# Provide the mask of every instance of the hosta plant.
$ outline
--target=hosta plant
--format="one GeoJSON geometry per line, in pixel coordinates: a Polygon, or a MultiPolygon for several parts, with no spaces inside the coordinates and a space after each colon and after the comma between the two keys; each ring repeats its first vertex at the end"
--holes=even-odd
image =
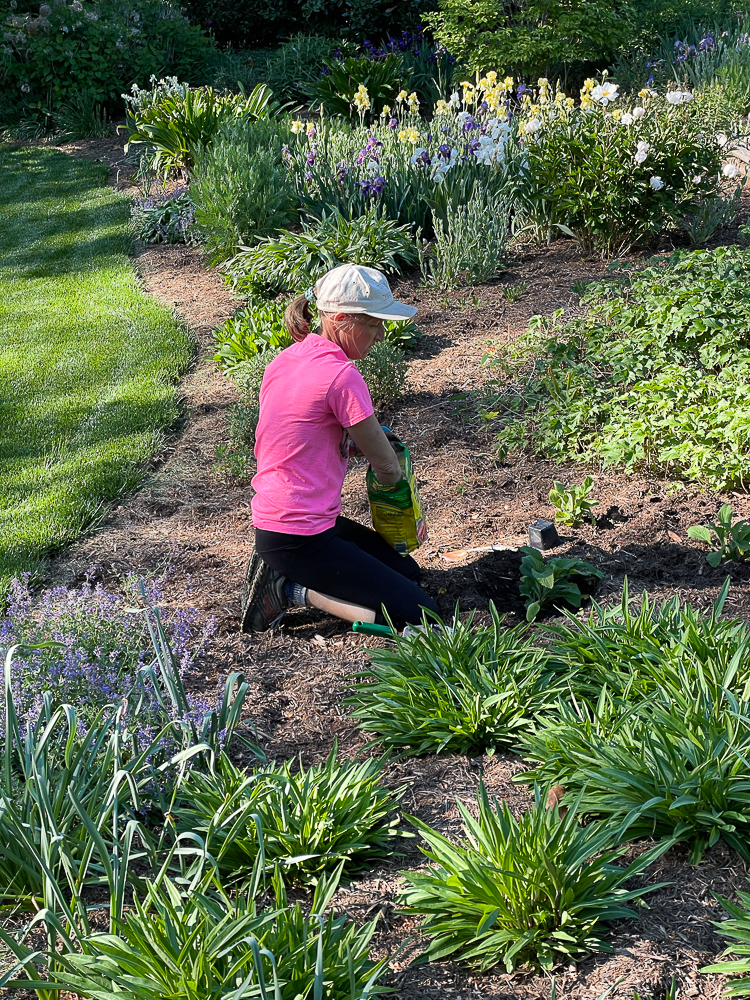
{"type": "Polygon", "coordinates": [[[691,526],[688,530],[688,536],[695,539],[715,546],[714,550],[705,557],[710,566],[716,567],[725,559],[742,560],[750,556],[750,520],[744,518],[732,523],[733,513],[731,505],[725,503],[718,511],[716,523],[691,526]]]}
{"type": "Polygon", "coordinates": [[[267,353],[270,357],[293,342],[284,323],[284,314],[287,302],[267,301],[260,299],[251,299],[248,304],[239,310],[220,327],[213,331],[213,337],[218,349],[214,357],[219,367],[231,372],[238,365],[257,355],[267,353]]]}
{"type": "Polygon", "coordinates": [[[625,868],[614,863],[628,848],[616,844],[616,828],[594,823],[581,825],[574,800],[564,816],[557,806],[548,810],[537,792],[535,805],[517,821],[505,802],[491,801],[483,785],[479,790],[477,818],[459,801],[458,806],[463,818],[464,838],[456,845],[420,820],[411,820],[428,845],[422,849],[431,866],[425,871],[403,873],[410,885],[402,897],[407,913],[425,917],[421,929],[430,942],[420,962],[454,958],[485,970],[502,963],[509,972],[527,966],[551,969],[560,961],[575,961],[590,952],[612,950],[606,939],[611,922],[635,915],[624,903],[639,898],[659,886],[625,889],[625,882],[641,872],[666,849],[662,844],[647,851],[625,868]]]}
{"type": "Polygon", "coordinates": [[[314,884],[322,872],[335,870],[343,861],[348,873],[391,853],[399,834],[398,793],[392,793],[380,783],[384,762],[372,758],[360,762],[340,760],[336,747],[324,763],[293,771],[289,762],[252,772],[243,771],[224,758],[211,774],[188,773],[178,791],[178,803],[175,810],[178,829],[200,835],[223,876],[234,881],[248,878],[259,855],[271,870],[277,864],[286,878],[314,884]]]}
{"type": "Polygon", "coordinates": [[[534,713],[554,703],[560,689],[546,667],[545,651],[533,642],[525,626],[506,629],[495,607],[491,605],[492,625],[480,628],[455,616],[450,628],[442,624],[418,630],[407,636],[396,638],[390,647],[370,650],[370,665],[357,675],[357,684],[350,700],[359,725],[387,747],[396,747],[414,755],[446,751],[464,754],[480,754],[510,745],[519,731],[529,725],[534,713]]]}
{"type": "Polygon", "coordinates": [[[591,476],[586,476],[581,484],[568,487],[560,481],[555,481],[549,495],[549,501],[555,510],[555,520],[569,527],[579,526],[585,520],[594,522],[593,507],[598,505],[598,501],[589,499],[595,482],[591,476]]]}
{"type": "Polygon", "coordinates": [[[724,952],[724,956],[746,956],[739,958],[734,958],[700,969],[704,973],[716,973],[722,976],[739,974],[741,978],[731,980],[723,995],[729,997],[750,995],[750,893],[738,891],[739,904],[719,896],[718,899],[728,914],[728,918],[715,924],[719,934],[733,942],[724,952]]]}
{"type": "Polygon", "coordinates": [[[267,1000],[290,1000],[301,997],[325,997],[334,1000],[375,1000],[391,991],[378,985],[387,963],[370,961],[368,951],[376,920],[359,927],[330,911],[330,903],[338,883],[338,873],[320,879],[307,914],[298,901],[290,908],[281,878],[274,878],[275,906],[263,910],[250,890],[231,898],[216,884],[207,879],[197,886],[183,886],[165,877],[157,879],[118,922],[116,933],[94,933],[82,941],[83,954],[67,954],[52,982],[34,984],[60,987],[100,1000],[110,1000],[115,995],[126,1000],[218,1000],[237,995],[267,1000]]]}
{"type": "Polygon", "coordinates": [[[538,550],[530,546],[523,546],[518,550],[522,552],[520,594],[526,598],[527,620],[532,621],[544,606],[552,605],[556,607],[563,602],[577,608],[581,606],[583,595],[580,585],[590,588],[599,579],[603,578],[603,573],[592,565],[580,559],[555,557],[546,560],[538,550]]]}
{"type": "Polygon", "coordinates": [[[409,225],[400,226],[373,210],[358,218],[348,219],[335,210],[320,221],[306,223],[300,233],[283,230],[276,236],[267,238],[250,247],[243,246],[226,268],[237,290],[244,291],[264,290],[303,292],[329,270],[343,263],[353,263],[373,267],[390,274],[399,273],[402,268],[416,262],[417,251],[409,225]]]}

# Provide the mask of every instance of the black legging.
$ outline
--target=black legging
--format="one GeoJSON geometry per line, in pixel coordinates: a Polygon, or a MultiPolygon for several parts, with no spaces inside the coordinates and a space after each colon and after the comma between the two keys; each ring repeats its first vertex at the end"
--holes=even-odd
{"type": "Polygon", "coordinates": [[[340,515],[334,527],[315,535],[302,536],[256,529],[256,550],[268,565],[295,583],[331,597],[346,601],[376,611],[376,622],[385,624],[380,606],[385,607],[394,625],[399,629],[408,624],[418,624],[422,619],[422,607],[438,612],[436,602],[417,586],[422,571],[413,558],[397,554],[378,533],[340,515]]]}

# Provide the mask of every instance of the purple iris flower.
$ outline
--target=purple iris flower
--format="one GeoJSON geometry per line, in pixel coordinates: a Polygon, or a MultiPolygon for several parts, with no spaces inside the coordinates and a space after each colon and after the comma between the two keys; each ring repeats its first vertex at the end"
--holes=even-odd
{"type": "Polygon", "coordinates": [[[438,155],[448,161],[451,156],[451,148],[446,144],[441,144],[438,148],[438,155]]]}
{"type": "Polygon", "coordinates": [[[480,127],[478,124],[473,118],[470,117],[465,119],[462,127],[464,132],[470,132],[480,127]]]}
{"type": "Polygon", "coordinates": [[[341,161],[338,166],[336,171],[337,177],[339,181],[343,182],[345,178],[349,175],[349,167],[346,161],[341,161]]]}
{"type": "Polygon", "coordinates": [[[398,128],[399,122],[398,124],[398,119],[392,117],[389,121],[389,126],[392,130],[396,130],[398,128]]]}
{"type": "Polygon", "coordinates": [[[306,183],[310,183],[313,179],[314,174],[310,171],[307,171],[304,176],[304,179],[306,183]]]}

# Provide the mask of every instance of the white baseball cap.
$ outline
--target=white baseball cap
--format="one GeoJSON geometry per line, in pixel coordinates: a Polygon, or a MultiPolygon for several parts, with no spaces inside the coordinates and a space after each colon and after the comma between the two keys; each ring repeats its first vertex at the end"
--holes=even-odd
{"type": "Polygon", "coordinates": [[[417,307],[394,300],[394,298],[385,275],[375,269],[361,265],[343,264],[331,270],[318,280],[314,287],[315,299],[318,309],[323,312],[361,314],[387,320],[412,318],[418,311],[417,307]]]}

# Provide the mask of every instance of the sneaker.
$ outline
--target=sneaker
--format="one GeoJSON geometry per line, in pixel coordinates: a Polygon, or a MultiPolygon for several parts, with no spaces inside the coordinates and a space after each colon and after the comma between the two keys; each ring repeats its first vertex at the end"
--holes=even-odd
{"type": "Polygon", "coordinates": [[[241,631],[246,633],[265,631],[275,626],[282,618],[289,603],[285,590],[286,578],[266,564],[257,553],[253,552],[247,568],[242,598],[242,618],[241,631]]]}

